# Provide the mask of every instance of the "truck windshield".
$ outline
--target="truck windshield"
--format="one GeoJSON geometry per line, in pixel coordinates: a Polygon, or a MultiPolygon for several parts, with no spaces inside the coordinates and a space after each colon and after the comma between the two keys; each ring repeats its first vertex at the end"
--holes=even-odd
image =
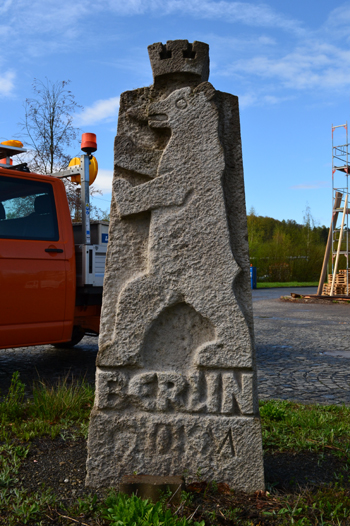
{"type": "Polygon", "coordinates": [[[58,241],[59,237],[56,211],[52,185],[48,183],[44,183],[36,181],[12,177],[4,177],[0,176],[0,238],[13,239],[47,240],[58,241]]]}

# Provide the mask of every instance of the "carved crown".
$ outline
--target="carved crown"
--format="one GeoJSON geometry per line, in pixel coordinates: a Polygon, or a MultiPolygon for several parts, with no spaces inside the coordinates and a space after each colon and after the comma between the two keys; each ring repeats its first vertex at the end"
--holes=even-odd
{"type": "Polygon", "coordinates": [[[154,78],[164,75],[175,73],[187,73],[199,76],[203,82],[208,80],[209,76],[209,47],[206,43],[195,41],[191,44],[186,40],[175,40],[173,41],[168,41],[165,45],[159,42],[148,46],[148,51],[154,78]]]}

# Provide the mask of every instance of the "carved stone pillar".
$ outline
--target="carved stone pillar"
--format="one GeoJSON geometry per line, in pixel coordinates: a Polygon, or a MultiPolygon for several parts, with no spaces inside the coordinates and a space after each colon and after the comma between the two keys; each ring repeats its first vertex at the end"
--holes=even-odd
{"type": "Polygon", "coordinates": [[[252,491],[264,488],[261,436],[254,357],[254,342],[238,98],[215,90],[209,82],[209,49],[205,43],[181,40],[148,46],[154,78],[154,85],[121,94],[118,130],[115,142],[115,168],[97,369],[96,398],[91,417],[88,446],[87,485],[96,486],[116,485],[123,476],[136,472],[151,475],[195,475],[199,469],[206,480],[224,481],[239,489],[252,491]]]}

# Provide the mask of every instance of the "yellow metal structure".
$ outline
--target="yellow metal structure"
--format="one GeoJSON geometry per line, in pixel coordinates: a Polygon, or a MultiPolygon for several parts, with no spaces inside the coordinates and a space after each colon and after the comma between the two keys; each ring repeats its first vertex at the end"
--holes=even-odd
{"type": "MultiPolygon", "coordinates": [[[[97,160],[94,156],[90,159],[89,174],[89,185],[92,185],[95,180],[97,176],[98,170],[98,164],[97,160]]],[[[73,166],[80,165],[81,162],[80,157],[74,157],[69,163],[69,167],[73,166]]],[[[71,176],[71,178],[72,183],[76,183],[80,184],[81,183],[81,179],[80,175],[75,175],[71,176]]]]}
{"type": "Polygon", "coordinates": [[[8,146],[19,148],[23,148],[23,143],[21,141],[17,140],[9,140],[1,142],[1,144],[8,146]]]}

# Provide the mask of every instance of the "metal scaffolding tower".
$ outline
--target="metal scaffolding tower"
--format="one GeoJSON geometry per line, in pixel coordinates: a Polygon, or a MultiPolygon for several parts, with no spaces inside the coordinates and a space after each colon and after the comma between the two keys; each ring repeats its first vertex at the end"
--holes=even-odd
{"type": "Polygon", "coordinates": [[[349,295],[349,265],[348,256],[349,252],[348,205],[348,200],[349,190],[348,179],[350,171],[349,159],[348,126],[347,121],[344,125],[332,126],[332,210],[333,214],[332,229],[332,283],[330,295],[344,294],[349,295]],[[336,139],[340,138],[340,131],[343,131],[342,140],[343,144],[338,144],[336,139]],[[341,261],[342,270],[339,273],[339,264],[341,256],[344,256],[341,261]],[[337,218],[341,219],[340,226],[337,226],[337,218]]]}

